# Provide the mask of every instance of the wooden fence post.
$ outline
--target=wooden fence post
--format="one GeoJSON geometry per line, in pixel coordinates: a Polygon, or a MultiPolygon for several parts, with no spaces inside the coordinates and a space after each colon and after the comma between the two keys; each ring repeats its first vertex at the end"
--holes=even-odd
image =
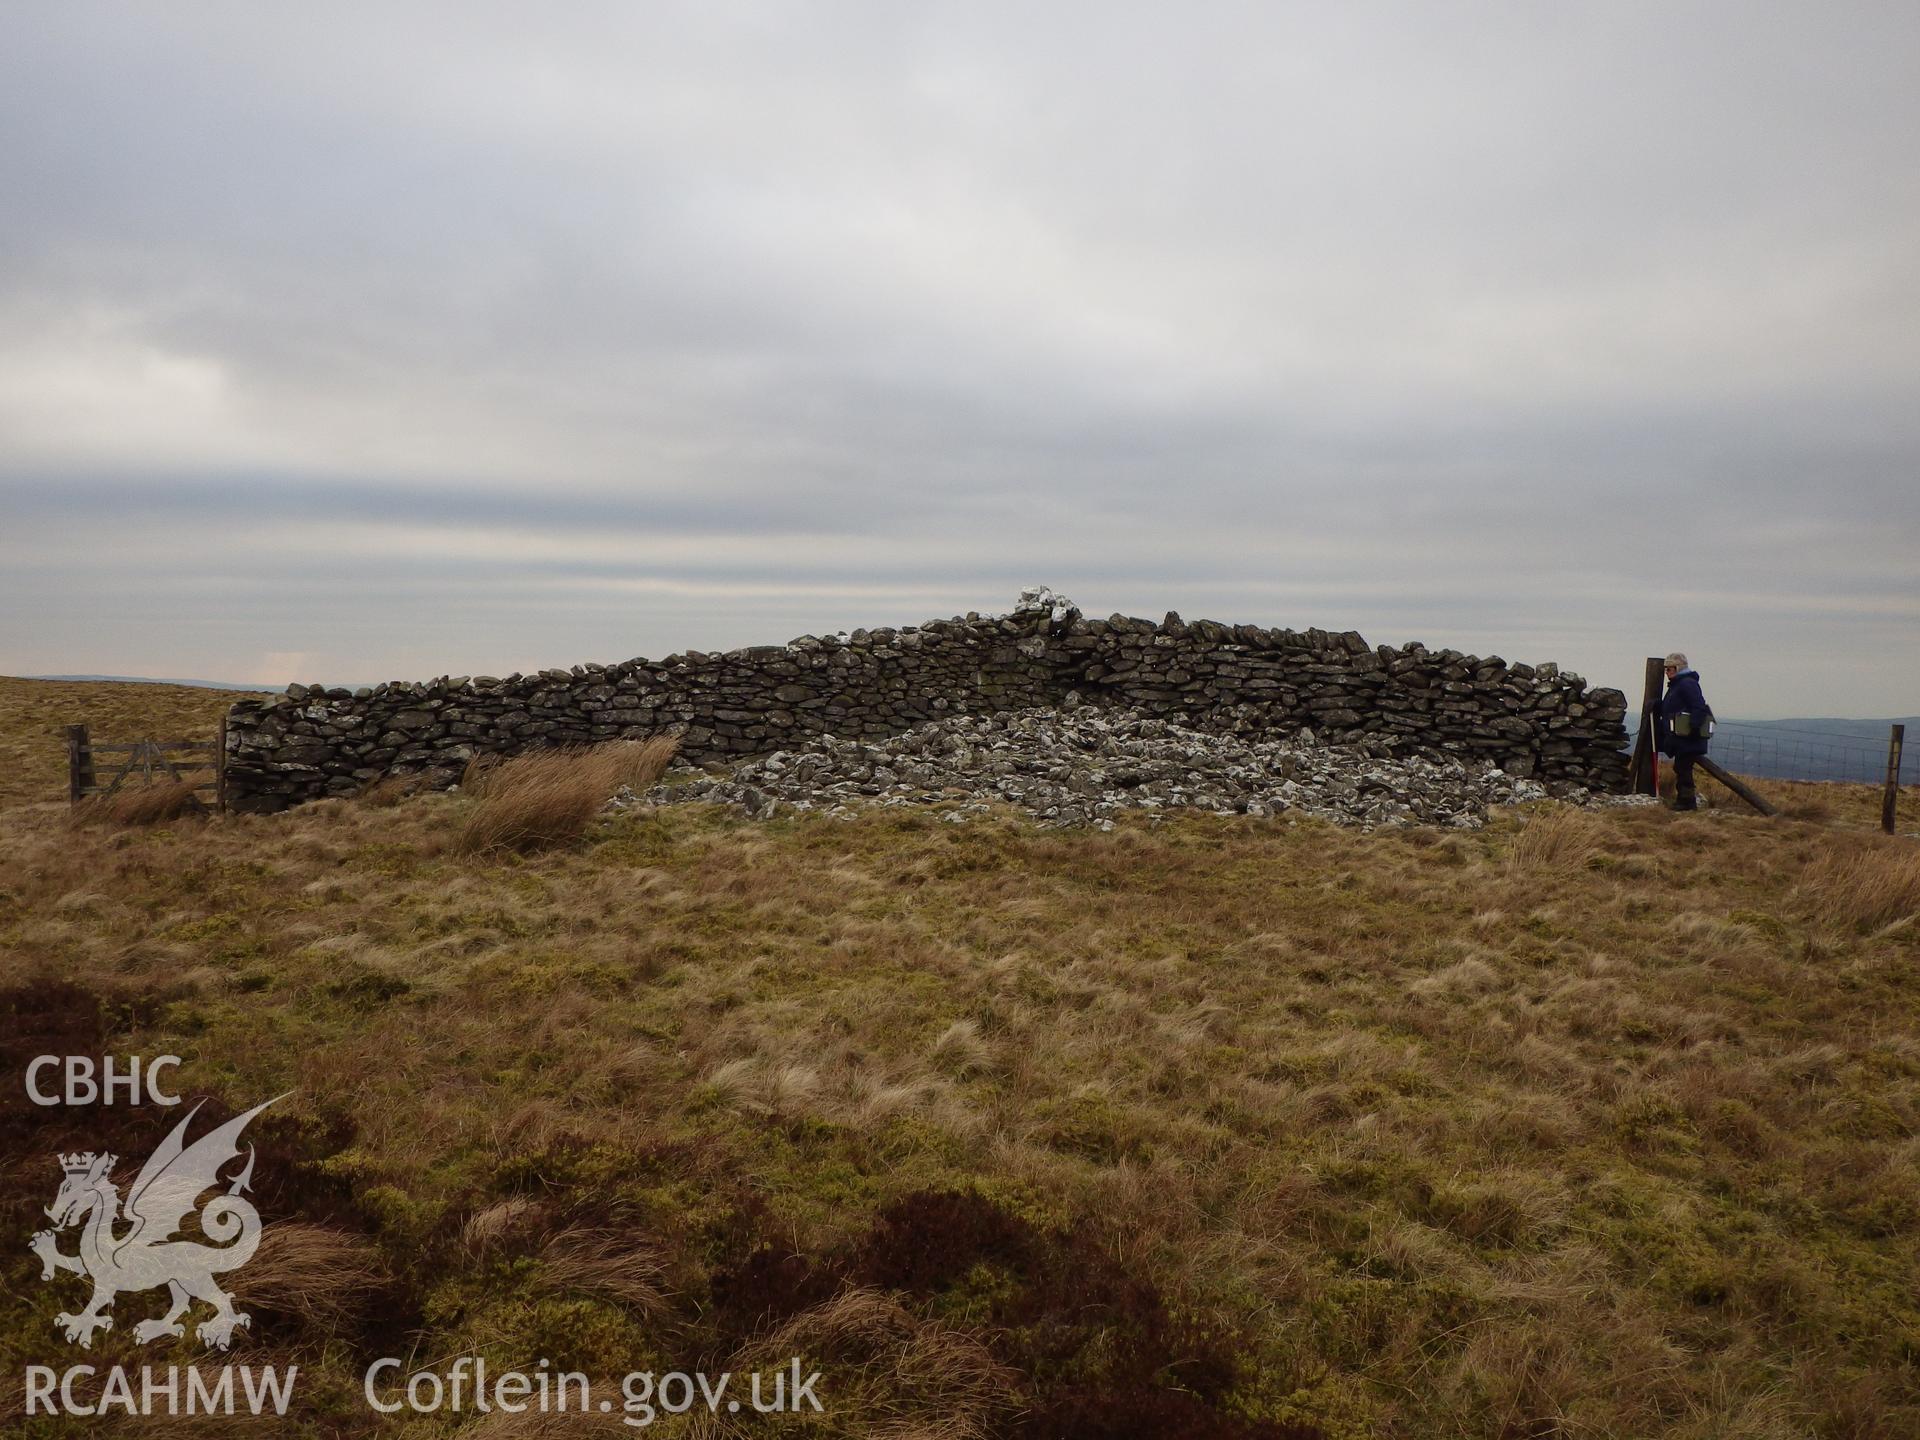
{"type": "Polygon", "coordinates": [[[215,743],[216,747],[214,756],[215,800],[216,808],[223,812],[227,810],[226,781],[226,757],[227,721],[224,714],[220,720],[215,743]]]}
{"type": "Polygon", "coordinates": [[[1664,659],[1660,657],[1647,657],[1639,727],[1629,764],[1629,788],[1634,793],[1658,795],[1658,763],[1654,746],[1654,718],[1660,703],[1664,682],[1664,659]]]}
{"type": "Polygon", "coordinates": [[[83,724],[67,726],[70,804],[77,804],[95,783],[88,727],[83,724]]]}
{"type": "Polygon", "coordinates": [[[1904,724],[1893,724],[1891,730],[1882,811],[1882,829],[1889,834],[1895,833],[1896,807],[1900,778],[1904,737],[1904,724]]]}
{"type": "Polygon", "coordinates": [[[1713,777],[1762,815],[1773,816],[1779,813],[1772,805],[1737,778],[1726,771],[1707,756],[1697,757],[1696,767],[1713,777]]]}

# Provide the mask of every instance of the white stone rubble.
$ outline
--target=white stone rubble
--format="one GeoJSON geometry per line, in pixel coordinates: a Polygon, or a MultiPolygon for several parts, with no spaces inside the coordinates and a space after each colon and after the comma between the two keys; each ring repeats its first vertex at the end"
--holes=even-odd
{"type": "Polygon", "coordinates": [[[1492,767],[1368,754],[1366,749],[1317,743],[1310,729],[1267,738],[1197,730],[1136,711],[1081,704],[1070,695],[1069,707],[943,718],[886,739],[866,741],[820,737],[803,747],[740,763],[727,775],[683,770],[639,797],[623,791],[615,806],[701,802],[733,805],[751,818],[765,818],[787,807],[845,816],[861,806],[925,806],[956,822],[1003,804],[1025,812],[1046,826],[1111,826],[1113,815],[1127,811],[1307,816],[1366,826],[1422,823],[1473,829],[1483,824],[1489,807],[1546,798],[1546,787],[1492,767]]]}

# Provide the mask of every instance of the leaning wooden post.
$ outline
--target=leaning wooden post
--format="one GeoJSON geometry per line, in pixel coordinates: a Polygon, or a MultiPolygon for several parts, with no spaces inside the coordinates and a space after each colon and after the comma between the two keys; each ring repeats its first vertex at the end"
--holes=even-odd
{"type": "Polygon", "coordinates": [[[215,742],[214,763],[214,772],[216,808],[224,812],[227,808],[226,778],[227,720],[224,714],[220,720],[215,742]]]}
{"type": "Polygon", "coordinates": [[[1890,835],[1896,832],[1896,808],[1900,777],[1904,737],[1904,724],[1893,724],[1891,730],[1882,811],[1882,829],[1890,835]]]}
{"type": "Polygon", "coordinates": [[[1716,779],[1762,815],[1773,816],[1779,813],[1772,805],[1737,778],[1706,756],[1699,756],[1696,761],[1697,768],[1716,779]]]}
{"type": "Polygon", "coordinates": [[[1654,747],[1654,717],[1658,710],[1664,684],[1664,660],[1660,657],[1647,657],[1639,726],[1629,765],[1629,789],[1635,793],[1658,795],[1658,764],[1654,747]]]}
{"type": "Polygon", "coordinates": [[[88,727],[83,724],[67,726],[70,804],[76,805],[95,784],[88,727]]]}

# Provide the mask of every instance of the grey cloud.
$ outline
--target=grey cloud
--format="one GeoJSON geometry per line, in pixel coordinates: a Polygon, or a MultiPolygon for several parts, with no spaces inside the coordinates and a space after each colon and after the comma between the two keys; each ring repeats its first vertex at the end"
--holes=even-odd
{"type": "Polygon", "coordinates": [[[570,7],[559,16],[506,6],[35,10],[0,54],[0,348],[1,666],[232,674],[307,654],[347,675],[523,665],[744,641],[1000,603],[1028,579],[1059,584],[1091,606],[1333,625],[1567,662],[1622,684],[1648,649],[1713,653],[1732,712],[1911,710],[1920,527],[1919,193],[1904,151],[1920,123],[1920,22],[1910,7],[1389,5],[570,7]],[[165,597],[169,623],[139,618],[141,596],[165,597]]]}

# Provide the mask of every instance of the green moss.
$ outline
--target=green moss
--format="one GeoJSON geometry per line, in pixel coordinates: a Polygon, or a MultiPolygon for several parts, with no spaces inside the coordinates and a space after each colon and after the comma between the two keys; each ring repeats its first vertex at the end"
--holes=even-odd
{"type": "Polygon", "coordinates": [[[354,848],[346,854],[342,862],[345,867],[358,871],[390,878],[409,878],[424,868],[421,853],[417,846],[400,842],[372,842],[354,848]]]}
{"type": "Polygon", "coordinates": [[[1624,1145],[1652,1152],[1663,1149],[1693,1150],[1697,1142],[1697,1134],[1692,1122],[1683,1110],[1669,1098],[1648,1092],[1641,1092],[1613,1107],[1611,1119],[1614,1132],[1624,1145]]]}
{"type": "Polygon", "coordinates": [[[657,1329],[608,1300],[542,1294],[536,1289],[537,1271],[528,1268],[503,1281],[482,1285],[469,1282],[443,1290],[432,1302],[430,1317],[448,1338],[448,1353],[481,1355],[496,1372],[513,1367],[535,1375],[542,1359],[553,1372],[578,1371],[593,1377],[618,1376],[632,1371],[676,1369],[686,1362],[659,1349],[657,1329]]]}
{"type": "Polygon", "coordinates": [[[1829,1132],[1860,1140],[1897,1140],[1913,1134],[1915,1129],[1910,1106],[1905,1113],[1884,1092],[1851,1087],[1822,1107],[1829,1132]]]}
{"type": "Polygon", "coordinates": [[[544,1192],[555,1189],[608,1189],[623,1181],[646,1177],[648,1170],[647,1156],[610,1144],[558,1144],[539,1151],[507,1156],[494,1170],[490,1180],[495,1193],[544,1192]]]}
{"type": "Polygon", "coordinates": [[[215,913],[196,920],[182,922],[166,927],[164,933],[170,941],[185,944],[205,943],[220,940],[237,932],[242,928],[243,922],[241,915],[229,913],[215,913]]]}
{"type": "Polygon", "coordinates": [[[409,1188],[384,1183],[367,1186],[357,1196],[360,1209],[376,1218],[384,1233],[402,1245],[417,1245],[433,1232],[443,1213],[443,1205],[409,1188]]]}
{"type": "Polygon", "coordinates": [[[408,994],[412,988],[406,980],[396,975],[359,964],[347,963],[341,967],[335,978],[325,984],[324,993],[354,1009],[372,1010],[408,994]]]}
{"type": "Polygon", "coordinates": [[[1790,940],[1795,932],[1787,923],[1773,915],[1753,909],[1734,909],[1728,913],[1728,920],[1736,924],[1744,925],[1777,940],[1790,940]]]}
{"type": "Polygon", "coordinates": [[[1142,1118],[1123,1109],[1104,1096],[1090,1092],[1041,1102],[1035,1109],[1036,1137],[1044,1144],[1061,1152],[1078,1155],[1106,1166],[1123,1162],[1144,1163],[1152,1161],[1153,1143],[1146,1133],[1142,1118]]]}

